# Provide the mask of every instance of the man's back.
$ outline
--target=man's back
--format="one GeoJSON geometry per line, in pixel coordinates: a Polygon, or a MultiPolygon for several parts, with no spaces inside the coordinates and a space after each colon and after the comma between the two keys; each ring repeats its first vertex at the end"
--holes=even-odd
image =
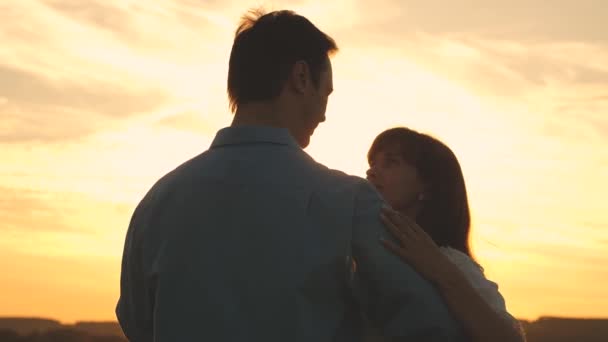
{"type": "MultiPolygon", "coordinates": [[[[350,316],[352,310],[348,304],[353,293],[350,270],[351,254],[361,259],[363,276],[360,304],[385,324],[385,331],[396,330],[385,316],[388,311],[399,311],[399,307],[384,309],[386,299],[377,299],[384,291],[412,297],[412,293],[401,293],[396,285],[376,285],[378,277],[390,277],[383,268],[372,265],[381,247],[370,252],[371,244],[380,245],[376,240],[359,244],[355,224],[361,179],[330,170],[316,163],[298,147],[286,130],[266,127],[237,127],[220,130],[210,150],[184,164],[158,182],[141,202],[133,216],[126,241],[121,282],[121,298],[116,312],[127,336],[134,341],[187,341],[194,340],[217,341],[339,341],[349,339],[349,334],[355,334],[356,323],[350,316]]],[[[414,299],[411,309],[417,309],[414,299]]],[[[376,197],[375,205],[381,205],[376,197]]]]}

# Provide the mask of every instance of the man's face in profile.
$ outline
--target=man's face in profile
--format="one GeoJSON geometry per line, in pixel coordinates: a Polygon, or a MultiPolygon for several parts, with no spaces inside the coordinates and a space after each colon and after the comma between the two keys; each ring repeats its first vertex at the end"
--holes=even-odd
{"type": "Polygon", "coordinates": [[[326,110],[329,96],[333,91],[333,74],[331,62],[329,58],[327,58],[325,68],[321,71],[318,86],[311,83],[311,87],[309,94],[305,124],[304,141],[302,145],[303,148],[309,144],[310,138],[319,124],[325,121],[326,110]]]}

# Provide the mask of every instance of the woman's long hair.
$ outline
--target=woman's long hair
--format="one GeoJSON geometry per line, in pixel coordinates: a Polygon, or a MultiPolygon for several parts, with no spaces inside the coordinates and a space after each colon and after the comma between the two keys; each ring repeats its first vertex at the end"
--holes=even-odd
{"type": "Polygon", "coordinates": [[[423,199],[421,210],[415,220],[431,237],[437,245],[454,248],[472,257],[469,242],[470,227],[471,223],[467,192],[462,171],[458,161],[451,149],[438,140],[428,135],[419,133],[410,129],[402,127],[397,127],[382,132],[374,141],[368,153],[368,161],[372,160],[375,154],[389,148],[398,147],[405,161],[415,167],[426,188],[426,195],[423,199]]]}

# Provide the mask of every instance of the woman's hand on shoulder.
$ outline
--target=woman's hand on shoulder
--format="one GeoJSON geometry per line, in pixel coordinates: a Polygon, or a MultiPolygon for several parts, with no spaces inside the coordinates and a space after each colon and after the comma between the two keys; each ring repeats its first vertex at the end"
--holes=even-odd
{"type": "Polygon", "coordinates": [[[381,241],[385,247],[415,269],[418,273],[431,282],[437,282],[440,276],[457,271],[456,267],[442,252],[432,239],[418,224],[408,217],[390,208],[383,207],[381,214],[381,219],[388,229],[391,234],[397,239],[397,243],[384,238],[381,241]]]}

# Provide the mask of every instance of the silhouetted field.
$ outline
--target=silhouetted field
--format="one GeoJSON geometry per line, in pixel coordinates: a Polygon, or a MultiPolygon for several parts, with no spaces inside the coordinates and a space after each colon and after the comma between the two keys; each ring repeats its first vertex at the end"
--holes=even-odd
{"type": "Polygon", "coordinates": [[[522,322],[529,342],[608,342],[608,319],[581,319],[555,318],[545,317],[533,322],[522,322]]]}
{"type": "MultiPolygon", "coordinates": [[[[64,325],[54,320],[35,318],[0,318],[0,342],[127,342],[117,322],[79,322],[73,325],[64,325]]],[[[522,321],[529,342],[608,342],[608,319],[574,319],[545,317],[533,322],[522,321]]]]}
{"type": "Polygon", "coordinates": [[[35,318],[0,318],[0,342],[127,342],[119,326],[116,322],[79,322],[73,325],[64,325],[59,322],[54,320],[35,318]]]}

